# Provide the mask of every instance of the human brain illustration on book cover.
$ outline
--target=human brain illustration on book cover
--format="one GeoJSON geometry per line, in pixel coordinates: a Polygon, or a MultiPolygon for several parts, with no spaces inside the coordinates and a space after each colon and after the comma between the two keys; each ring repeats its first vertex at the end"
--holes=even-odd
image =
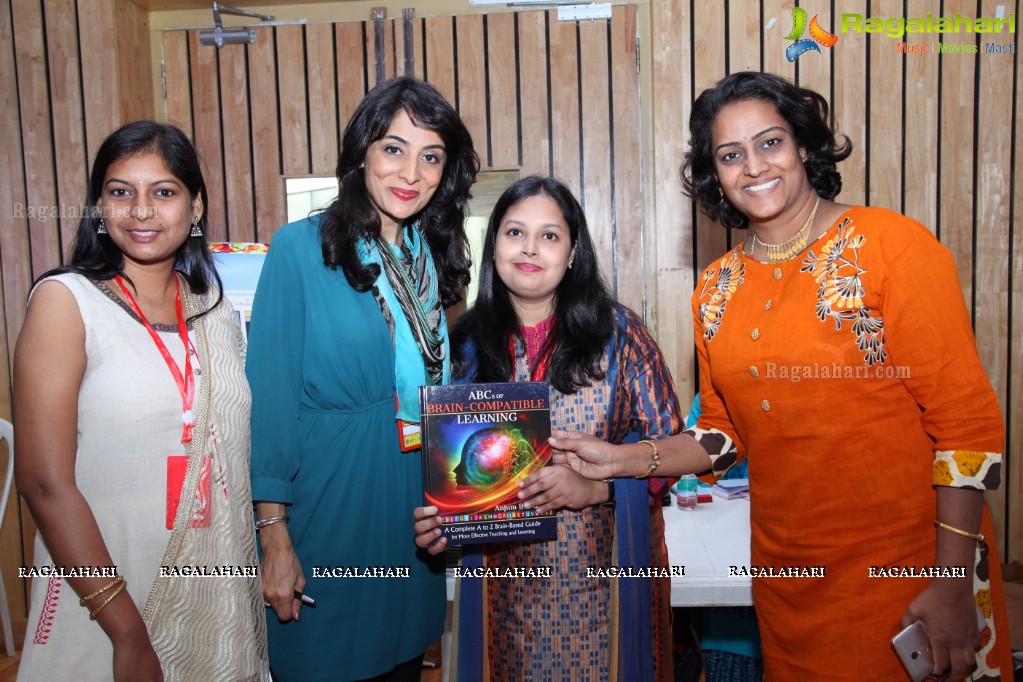
{"type": "Polygon", "coordinates": [[[423,387],[420,394],[422,418],[423,462],[426,505],[437,506],[443,532],[453,544],[474,544],[486,542],[548,539],[556,536],[556,521],[554,513],[539,515],[533,510],[523,508],[517,496],[520,481],[550,463],[552,454],[548,439],[550,435],[549,387],[545,381],[508,383],[471,384],[423,387]]]}

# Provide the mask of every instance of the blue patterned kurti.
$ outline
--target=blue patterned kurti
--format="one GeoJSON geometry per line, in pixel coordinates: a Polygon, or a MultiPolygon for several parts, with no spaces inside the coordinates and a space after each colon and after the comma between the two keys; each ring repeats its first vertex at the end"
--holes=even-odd
{"type": "MultiPolygon", "coordinates": [[[[671,679],[668,579],[588,577],[587,568],[667,566],[659,495],[664,489],[664,481],[616,480],[616,508],[597,506],[582,511],[559,511],[557,541],[489,544],[481,554],[467,554],[462,564],[519,567],[551,566],[551,579],[462,578],[460,588],[458,659],[458,680],[520,681],[525,680],[618,680],[634,682],[671,679]],[[652,501],[651,488],[659,493],[652,501]]],[[[613,443],[623,442],[630,430],[655,440],[681,431],[682,419],[670,373],[657,346],[635,313],[618,305],[614,319],[615,330],[605,355],[606,379],[569,396],[551,390],[552,428],[583,431],[613,443]]],[[[515,380],[528,381],[529,368],[522,342],[517,342],[515,380]]]]}

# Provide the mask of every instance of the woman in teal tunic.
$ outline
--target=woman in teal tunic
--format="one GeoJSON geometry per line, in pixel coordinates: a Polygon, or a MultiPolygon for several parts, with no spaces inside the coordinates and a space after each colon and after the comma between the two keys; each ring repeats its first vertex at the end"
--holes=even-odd
{"type": "Polygon", "coordinates": [[[262,553],[263,595],[277,617],[269,619],[270,667],[279,681],[418,680],[423,651],[442,634],[445,611],[444,566],[415,547],[408,519],[423,494],[420,458],[409,438],[408,423],[418,421],[418,386],[446,382],[450,372],[444,308],[457,302],[469,275],[463,224],[470,190],[479,166],[470,135],[453,109],[433,87],[409,77],[379,84],[360,104],[345,130],[337,171],[340,195],[323,213],[282,227],[273,238],[255,296],[246,368],[253,394],[252,482],[262,553]],[[299,599],[306,591],[316,607],[299,599]]]}

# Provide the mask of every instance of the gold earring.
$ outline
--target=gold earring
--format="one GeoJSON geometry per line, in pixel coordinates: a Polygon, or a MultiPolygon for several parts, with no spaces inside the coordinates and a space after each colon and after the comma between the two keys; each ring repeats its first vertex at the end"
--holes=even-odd
{"type": "Polygon", "coordinates": [[[723,192],[723,188],[719,185],[718,189],[719,191],[719,201],[723,201],[725,200],[725,196],[723,192]]]}

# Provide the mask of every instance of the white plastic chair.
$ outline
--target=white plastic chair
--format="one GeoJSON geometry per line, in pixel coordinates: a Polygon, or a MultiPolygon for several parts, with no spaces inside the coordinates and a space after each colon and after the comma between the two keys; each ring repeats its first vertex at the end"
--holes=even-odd
{"type": "MultiPolygon", "coordinates": [[[[13,424],[0,418],[0,439],[7,441],[8,453],[6,473],[3,483],[2,493],[0,493],[0,529],[2,529],[4,513],[6,509],[13,478],[14,449],[13,432],[13,424]]],[[[12,658],[15,654],[9,606],[3,582],[2,575],[0,575],[0,613],[7,656],[12,658]]]]}

